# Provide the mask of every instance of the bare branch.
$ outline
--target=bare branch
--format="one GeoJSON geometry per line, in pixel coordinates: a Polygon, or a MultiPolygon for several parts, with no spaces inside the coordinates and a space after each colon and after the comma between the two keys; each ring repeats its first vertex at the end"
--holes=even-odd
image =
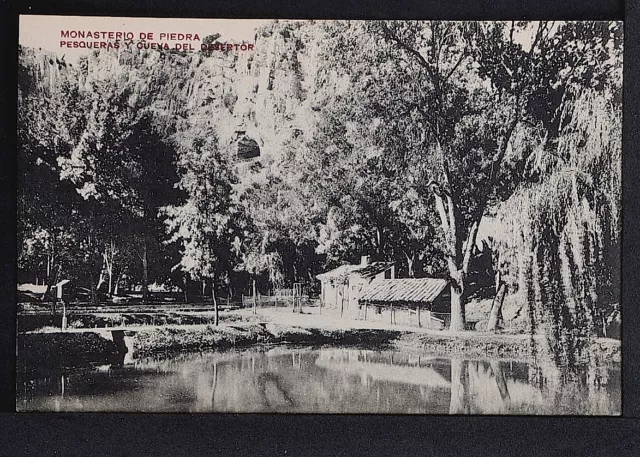
{"type": "Polygon", "coordinates": [[[506,64],[505,60],[505,56],[503,54],[501,61],[501,63],[503,67],[511,79],[512,77],[513,79],[514,74],[513,70],[509,69],[506,64]]]}
{"type": "Polygon", "coordinates": [[[515,26],[515,21],[511,21],[510,34],[510,44],[513,45],[513,37],[515,26]]]}
{"type": "Polygon", "coordinates": [[[535,35],[531,48],[528,55],[532,56],[537,45],[539,43],[543,33],[545,32],[547,26],[547,22],[545,21],[540,21],[538,24],[538,28],[535,35]]]}
{"type": "Polygon", "coordinates": [[[422,67],[426,69],[432,79],[435,80],[434,70],[431,65],[424,57],[420,52],[413,48],[408,45],[402,40],[392,31],[389,28],[385,23],[382,23],[382,28],[384,32],[385,38],[389,39],[398,45],[402,49],[415,58],[422,67]]]}
{"type": "Polygon", "coordinates": [[[441,197],[441,196],[445,195],[445,197],[448,193],[446,190],[442,189],[442,187],[440,183],[434,180],[432,180],[425,186],[428,188],[436,195],[441,197]]]}
{"type": "Polygon", "coordinates": [[[458,60],[452,68],[444,78],[444,82],[446,83],[467,55],[466,51],[462,51],[460,56],[458,60]]]}

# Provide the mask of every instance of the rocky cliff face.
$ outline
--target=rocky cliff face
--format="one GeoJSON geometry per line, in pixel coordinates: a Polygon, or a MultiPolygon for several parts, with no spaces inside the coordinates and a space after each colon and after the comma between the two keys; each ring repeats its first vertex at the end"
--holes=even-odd
{"type": "Polygon", "coordinates": [[[64,74],[70,73],[73,78],[78,78],[78,73],[72,64],[68,64],[54,53],[38,49],[30,48],[19,46],[18,88],[19,102],[24,96],[35,97],[49,97],[57,85],[60,84],[64,74]]]}
{"type": "Polygon", "coordinates": [[[319,87],[316,76],[321,61],[318,57],[323,30],[320,23],[275,22],[256,31],[255,51],[235,52],[185,53],[130,49],[94,51],[74,65],[62,62],[60,57],[46,51],[21,48],[20,58],[23,77],[30,82],[21,86],[32,96],[48,96],[64,76],[76,81],[87,90],[91,90],[94,82],[110,78],[132,88],[131,102],[150,101],[159,115],[170,116],[175,120],[178,130],[185,129],[189,124],[214,126],[223,147],[234,155],[239,137],[249,137],[260,146],[260,162],[267,166],[280,160],[286,145],[300,141],[312,134],[315,116],[327,87],[319,87]]]}

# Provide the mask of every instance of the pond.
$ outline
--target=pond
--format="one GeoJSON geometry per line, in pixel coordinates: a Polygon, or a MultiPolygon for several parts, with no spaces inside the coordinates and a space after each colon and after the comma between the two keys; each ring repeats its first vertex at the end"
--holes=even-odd
{"type": "Polygon", "coordinates": [[[125,360],[125,364],[61,370],[57,373],[18,375],[17,410],[23,411],[212,412],[455,414],[489,414],[620,415],[620,366],[600,367],[587,383],[539,383],[540,370],[527,363],[505,360],[460,359],[428,356],[424,354],[390,349],[378,350],[347,347],[335,348],[297,348],[278,346],[215,352],[181,353],[170,356],[125,360]]]}

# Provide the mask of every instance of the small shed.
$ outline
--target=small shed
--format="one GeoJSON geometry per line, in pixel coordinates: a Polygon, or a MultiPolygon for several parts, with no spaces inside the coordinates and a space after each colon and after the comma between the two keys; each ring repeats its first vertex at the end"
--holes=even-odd
{"type": "Polygon", "coordinates": [[[391,322],[396,323],[396,312],[404,313],[403,319],[410,323],[415,319],[411,317],[415,314],[418,325],[425,323],[429,326],[435,326],[442,327],[446,325],[444,316],[450,314],[450,288],[447,280],[435,278],[409,278],[405,279],[389,279],[374,281],[361,293],[360,300],[365,307],[372,306],[380,313],[384,310],[389,311],[391,322]],[[431,322],[434,318],[438,322],[431,322]]]}
{"type": "Polygon", "coordinates": [[[363,256],[360,265],[343,265],[333,270],[315,276],[321,281],[321,301],[323,307],[331,308],[340,310],[341,314],[347,311],[357,313],[359,306],[360,295],[368,286],[373,280],[391,279],[395,277],[395,267],[393,263],[389,262],[370,262],[368,256],[363,256]]]}

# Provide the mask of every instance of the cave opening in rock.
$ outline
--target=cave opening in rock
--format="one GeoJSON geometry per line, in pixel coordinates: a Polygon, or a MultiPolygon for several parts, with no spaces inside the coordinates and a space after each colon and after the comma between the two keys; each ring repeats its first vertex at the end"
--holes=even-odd
{"type": "Polygon", "coordinates": [[[237,131],[236,134],[236,157],[241,160],[247,160],[259,157],[261,152],[258,144],[255,140],[250,137],[243,131],[237,131]]]}

